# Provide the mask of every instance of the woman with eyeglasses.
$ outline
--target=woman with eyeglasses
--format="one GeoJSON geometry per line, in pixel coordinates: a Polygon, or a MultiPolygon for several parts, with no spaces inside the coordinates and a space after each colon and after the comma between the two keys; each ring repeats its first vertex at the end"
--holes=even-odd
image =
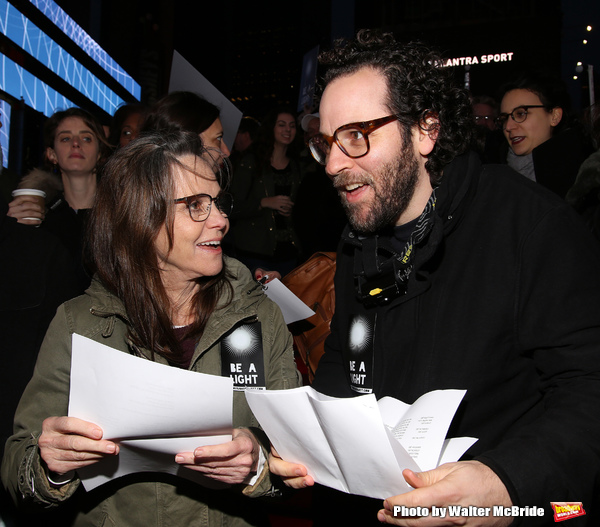
{"type": "Polygon", "coordinates": [[[499,161],[504,162],[526,177],[548,188],[563,197],[573,184],[580,165],[591,152],[589,144],[570,111],[570,102],[566,88],[560,80],[544,76],[531,75],[522,77],[503,86],[499,116],[496,121],[498,126],[503,132],[509,148],[504,147],[505,154],[499,161]]]}
{"type": "Polygon", "coordinates": [[[293,357],[292,341],[279,309],[268,299],[243,265],[223,255],[221,242],[228,229],[233,198],[222,190],[220,167],[203,148],[197,134],[178,132],[166,134],[147,134],[117,151],[106,165],[90,221],[89,237],[96,275],[86,294],[61,305],[40,350],[35,373],[23,395],[15,419],[14,435],[8,441],[2,466],[2,479],[16,502],[50,508],[69,502],[76,515],[72,525],[257,525],[264,521],[262,507],[246,497],[260,496],[272,490],[265,458],[270,447],[257,431],[258,424],[245,401],[244,389],[286,389],[300,385],[293,357]],[[241,354],[254,366],[254,376],[234,379],[232,441],[172,456],[182,471],[196,471],[213,482],[206,487],[173,475],[143,472],[123,476],[87,493],[83,491],[77,470],[119,455],[119,441],[102,435],[102,425],[68,416],[72,333],[80,334],[127,354],[173,367],[220,376],[238,370],[241,354]],[[239,329],[251,336],[250,345],[242,349],[243,341],[231,337],[239,329]]]}

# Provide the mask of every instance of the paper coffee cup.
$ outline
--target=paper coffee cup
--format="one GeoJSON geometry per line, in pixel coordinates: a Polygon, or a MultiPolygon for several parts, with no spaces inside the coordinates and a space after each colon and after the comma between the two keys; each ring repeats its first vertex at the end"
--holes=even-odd
{"type": "MultiPolygon", "coordinates": [[[[44,191],[36,189],[30,189],[24,188],[12,191],[12,196],[13,198],[21,196],[29,196],[33,198],[32,201],[38,201],[43,210],[45,207],[45,202],[46,194],[44,191]]],[[[37,221],[41,222],[41,218],[29,217],[25,217],[24,220],[28,220],[37,221]]]]}

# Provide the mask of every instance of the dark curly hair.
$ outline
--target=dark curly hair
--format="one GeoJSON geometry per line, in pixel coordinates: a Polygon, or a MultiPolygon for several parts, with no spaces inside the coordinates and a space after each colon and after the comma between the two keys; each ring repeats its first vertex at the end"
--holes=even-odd
{"type": "Polygon", "coordinates": [[[388,88],[387,104],[403,126],[404,137],[410,137],[410,131],[415,125],[438,136],[435,146],[429,155],[425,167],[429,174],[433,186],[439,183],[444,167],[458,155],[468,150],[473,126],[472,110],[467,92],[455,83],[451,69],[443,67],[441,56],[422,43],[414,42],[403,44],[397,42],[391,33],[362,29],[352,41],[337,40],[333,49],[320,54],[319,61],[326,69],[322,79],[325,85],[337,78],[352,74],[365,67],[369,67],[381,72],[386,79],[388,88]]]}

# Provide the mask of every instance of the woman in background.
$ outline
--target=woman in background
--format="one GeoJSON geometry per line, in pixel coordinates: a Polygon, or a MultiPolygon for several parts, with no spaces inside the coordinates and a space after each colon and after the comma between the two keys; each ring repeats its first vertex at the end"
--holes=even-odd
{"type": "Polygon", "coordinates": [[[580,165],[592,151],[589,141],[585,137],[581,128],[571,114],[569,96],[562,81],[545,76],[527,75],[503,86],[500,111],[497,121],[498,126],[502,129],[507,142],[497,162],[504,162],[526,177],[548,188],[563,198],[574,182],[580,165]]]}
{"type": "Polygon", "coordinates": [[[170,93],[157,102],[150,110],[145,120],[142,131],[161,131],[174,128],[199,134],[205,147],[216,149],[225,159],[230,155],[229,149],[223,140],[223,128],[220,118],[220,112],[219,108],[205,99],[193,92],[180,91],[170,93]]]}
{"type": "Polygon", "coordinates": [[[262,120],[257,139],[253,144],[249,153],[243,157],[233,179],[232,190],[236,203],[234,214],[235,223],[232,231],[237,257],[252,269],[262,267],[276,270],[283,276],[297,266],[301,252],[297,235],[293,227],[292,216],[294,203],[302,177],[300,165],[297,159],[297,140],[296,120],[292,110],[285,108],[275,108],[262,120]]]}
{"type": "Polygon", "coordinates": [[[34,188],[46,191],[46,205],[45,210],[28,200],[27,196],[16,197],[10,204],[8,215],[17,218],[18,222],[38,225],[57,236],[70,253],[77,269],[81,293],[90,284],[91,276],[85,266],[83,256],[84,234],[88,214],[95,201],[99,170],[111,150],[105,137],[103,128],[99,120],[87,111],[76,107],[54,113],[44,124],[44,138],[46,167],[50,170],[37,170],[25,176],[19,184],[19,188],[34,188]],[[27,217],[40,219],[36,221],[23,219],[27,217]]]}
{"type": "Polygon", "coordinates": [[[121,105],[114,113],[109,132],[109,137],[108,142],[115,148],[123,147],[133,140],[137,138],[143,125],[146,111],[145,105],[136,103],[121,105]]]}

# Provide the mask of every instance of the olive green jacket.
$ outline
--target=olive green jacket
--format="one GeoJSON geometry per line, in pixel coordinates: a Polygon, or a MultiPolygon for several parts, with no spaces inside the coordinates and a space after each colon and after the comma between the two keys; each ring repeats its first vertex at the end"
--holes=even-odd
{"type": "MultiPolygon", "coordinates": [[[[7,440],[2,467],[2,481],[16,501],[51,507],[70,498],[70,502],[80,500],[78,515],[73,525],[166,526],[247,525],[255,523],[255,501],[246,498],[268,494],[272,489],[267,463],[252,486],[242,485],[220,490],[212,490],[174,476],[142,473],[112,481],[89,492],[83,492],[78,478],[58,488],[50,485],[39,454],[37,440],[41,433],[42,423],[45,417],[67,415],[68,407],[72,333],[77,333],[126,353],[134,353],[127,336],[128,320],[122,302],[95,280],[85,294],[61,305],[49,328],[39,354],[33,377],[23,395],[15,416],[14,435],[7,440]]],[[[205,331],[198,343],[190,365],[190,370],[221,376],[220,339],[239,324],[261,321],[266,384],[268,389],[286,389],[300,386],[300,380],[293,358],[292,340],[278,307],[266,297],[247,269],[235,260],[225,257],[226,266],[233,278],[234,298],[227,306],[224,300],[209,320],[205,331]]],[[[259,427],[246,402],[244,392],[235,391],[233,403],[233,427],[259,427]]],[[[166,364],[165,359],[146,350],[138,350],[145,358],[166,364]]],[[[256,431],[266,454],[268,445],[262,434],[256,431]]]]}

